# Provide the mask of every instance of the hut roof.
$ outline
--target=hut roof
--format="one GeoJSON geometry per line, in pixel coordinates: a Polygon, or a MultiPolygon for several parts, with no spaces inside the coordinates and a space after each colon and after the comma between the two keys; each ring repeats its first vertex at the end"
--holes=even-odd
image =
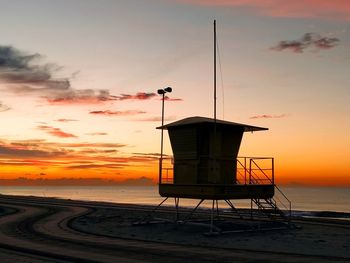
{"type": "MultiPolygon", "coordinates": [[[[196,117],[190,117],[177,121],[167,124],[163,126],[157,127],[157,129],[167,129],[171,127],[176,127],[180,126],[193,125],[204,123],[215,123],[215,120],[211,118],[195,116],[196,117]]],[[[232,126],[239,127],[243,127],[245,132],[268,130],[268,128],[253,126],[245,124],[238,123],[221,120],[217,119],[216,122],[217,124],[222,125],[232,126]]]]}

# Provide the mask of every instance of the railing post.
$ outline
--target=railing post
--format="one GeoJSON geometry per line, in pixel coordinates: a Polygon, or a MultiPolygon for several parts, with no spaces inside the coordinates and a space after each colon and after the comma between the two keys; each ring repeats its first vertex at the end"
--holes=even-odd
{"type": "Polygon", "coordinates": [[[274,185],[274,158],[272,158],[272,182],[274,185]]]}
{"type": "Polygon", "coordinates": [[[251,180],[252,166],[252,158],[250,158],[249,165],[249,184],[251,184],[251,180]]]}
{"type": "Polygon", "coordinates": [[[245,175],[245,181],[244,183],[246,186],[247,182],[247,177],[246,172],[247,174],[246,160],[248,158],[244,157],[244,175],[245,173],[244,177],[245,175]]]}

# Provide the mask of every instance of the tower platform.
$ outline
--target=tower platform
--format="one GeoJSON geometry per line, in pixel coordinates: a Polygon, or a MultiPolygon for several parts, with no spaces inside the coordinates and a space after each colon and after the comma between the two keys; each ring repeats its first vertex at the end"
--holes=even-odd
{"type": "Polygon", "coordinates": [[[200,199],[219,200],[236,199],[266,199],[274,197],[274,191],[275,187],[274,184],[254,185],[244,184],[246,185],[232,184],[198,184],[194,185],[178,184],[159,184],[159,194],[163,197],[174,197],[179,198],[200,199]]]}

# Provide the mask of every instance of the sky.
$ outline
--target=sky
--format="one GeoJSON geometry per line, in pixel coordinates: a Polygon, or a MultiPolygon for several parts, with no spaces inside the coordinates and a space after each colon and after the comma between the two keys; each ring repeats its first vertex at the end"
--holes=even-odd
{"type": "MultiPolygon", "coordinates": [[[[294,185],[304,184],[316,186],[350,186],[350,90],[350,2],[346,0],[310,0],[296,1],[274,0],[93,0],[58,1],[48,0],[0,0],[0,173],[1,179],[57,179],[64,178],[89,179],[93,178],[113,180],[120,182],[127,180],[157,180],[157,168],[160,149],[160,131],[154,128],[160,125],[161,99],[156,93],[158,88],[173,87],[165,102],[165,123],[192,116],[213,117],[213,20],[217,19],[218,57],[217,110],[219,119],[266,127],[270,130],[245,134],[240,149],[240,156],[267,156],[275,158],[276,177],[277,183],[294,185]]],[[[167,135],[165,137],[165,154],[172,155],[167,135]]]]}

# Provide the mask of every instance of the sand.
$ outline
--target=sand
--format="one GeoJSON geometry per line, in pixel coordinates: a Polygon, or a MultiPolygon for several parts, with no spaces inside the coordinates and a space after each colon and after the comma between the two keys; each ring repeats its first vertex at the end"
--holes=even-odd
{"type": "MultiPolygon", "coordinates": [[[[0,256],[16,252],[22,260],[27,255],[31,262],[74,262],[78,259],[82,262],[165,262],[235,262],[350,262],[350,226],[349,221],[330,222],[329,220],[294,220],[294,227],[276,230],[257,231],[258,227],[273,226],[269,223],[236,219],[224,224],[217,221],[217,224],[231,230],[237,230],[233,233],[211,236],[204,235],[209,230],[208,226],[203,224],[177,224],[164,222],[160,223],[135,225],[133,223],[142,221],[149,212],[149,207],[133,205],[120,205],[97,202],[87,202],[44,198],[0,196],[0,256]],[[255,231],[241,232],[242,229],[251,229],[251,225],[255,231]]],[[[174,212],[167,209],[163,213],[152,214],[157,218],[174,219],[174,212]]]]}

